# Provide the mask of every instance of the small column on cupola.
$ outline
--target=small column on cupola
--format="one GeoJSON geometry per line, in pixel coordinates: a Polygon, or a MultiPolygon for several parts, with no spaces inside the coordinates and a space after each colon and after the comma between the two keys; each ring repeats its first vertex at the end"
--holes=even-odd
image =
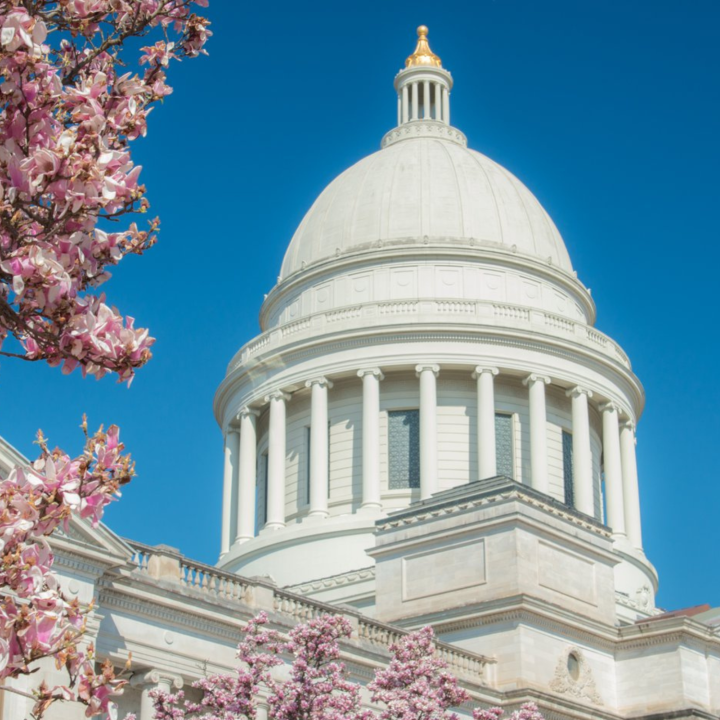
{"type": "Polygon", "coordinates": [[[450,73],[442,67],[441,59],[431,51],[428,40],[428,28],[422,24],[417,30],[418,39],[415,51],[405,60],[405,68],[397,74],[394,85],[398,95],[398,126],[411,122],[426,121],[434,121],[449,125],[450,121],[449,95],[453,82],[450,73]]]}

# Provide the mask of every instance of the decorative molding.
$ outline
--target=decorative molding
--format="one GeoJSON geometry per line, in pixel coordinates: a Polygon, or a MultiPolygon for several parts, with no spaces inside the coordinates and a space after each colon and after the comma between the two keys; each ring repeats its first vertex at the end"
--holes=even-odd
{"type": "Polygon", "coordinates": [[[237,419],[241,421],[247,417],[258,417],[261,413],[260,409],[251,408],[246,405],[240,408],[237,415],[237,419]]]}
{"type": "Polygon", "coordinates": [[[286,588],[292,592],[304,595],[317,591],[350,585],[375,578],[375,567],[370,567],[310,581],[286,588]]]}
{"type": "MultiPolygon", "coordinates": [[[[218,638],[236,643],[242,638],[242,632],[240,626],[242,622],[235,611],[223,621],[207,619],[184,610],[175,609],[147,600],[131,597],[111,588],[102,588],[99,593],[98,606],[101,611],[105,608],[118,610],[131,613],[143,617],[162,621],[175,629],[183,628],[204,633],[218,638]]],[[[187,600],[187,597],[178,592],[164,590],[178,600],[187,600]]],[[[253,614],[252,610],[248,607],[247,616],[244,620],[249,620],[253,614]]]]}
{"type": "Polygon", "coordinates": [[[527,387],[530,383],[541,382],[546,385],[551,384],[551,378],[547,376],[540,375],[535,373],[532,373],[522,380],[522,384],[527,387]]]}
{"type": "Polygon", "coordinates": [[[581,395],[586,395],[589,399],[593,397],[593,391],[583,387],[579,386],[575,386],[575,387],[568,389],[565,394],[568,397],[577,397],[581,395]]]}
{"type": "MultiPolygon", "coordinates": [[[[283,359],[282,367],[316,358],[320,352],[326,357],[334,353],[372,345],[380,348],[386,344],[435,341],[473,343],[481,342],[486,345],[495,345],[540,352],[544,354],[581,364],[585,369],[594,370],[608,377],[606,370],[617,372],[621,368],[620,377],[628,383],[626,390],[640,409],[645,397],[630,370],[604,356],[592,352],[590,348],[574,343],[569,348],[566,340],[549,336],[539,339],[536,332],[523,337],[493,334],[493,327],[484,327],[478,332],[459,331],[449,332],[433,328],[421,333],[416,332],[418,328],[414,325],[404,333],[396,327],[374,328],[374,334],[340,338],[325,338],[321,345],[309,345],[305,342],[301,345],[276,348],[277,356],[283,359]]],[[[222,403],[222,397],[227,397],[240,382],[247,371],[241,360],[230,364],[227,376],[217,393],[215,403],[217,412],[218,403],[222,403]]],[[[242,399],[244,403],[251,404],[256,400],[257,394],[242,399]]],[[[442,360],[443,364],[458,364],[456,357],[448,360],[442,360]]],[[[333,367],[334,372],[346,370],[346,365],[333,367]]],[[[296,382],[291,376],[283,381],[289,385],[296,382]]],[[[558,381],[566,379],[557,376],[558,381]]],[[[618,382],[614,376],[611,381],[618,382]]],[[[468,365],[472,362],[468,356],[468,365]]],[[[256,385],[253,390],[257,392],[256,385]]],[[[315,343],[316,337],[311,342],[315,343]]]]}
{"type": "Polygon", "coordinates": [[[184,684],[183,678],[176,674],[156,669],[152,669],[142,674],[134,675],[130,681],[130,685],[134,687],[139,687],[156,686],[160,685],[163,681],[177,690],[180,690],[184,684]]]}
{"type": "Polygon", "coordinates": [[[598,408],[601,412],[614,412],[620,415],[620,408],[619,404],[613,401],[608,401],[599,405],[598,408]]]}
{"type": "Polygon", "coordinates": [[[431,371],[436,378],[437,378],[441,367],[437,364],[419,364],[415,366],[416,375],[418,378],[423,371],[431,371]]]}
{"type": "Polygon", "coordinates": [[[550,688],[555,692],[568,695],[581,700],[585,699],[596,705],[602,706],[604,702],[598,693],[592,671],[582,651],[572,645],[558,660],[554,676],[550,683],[550,688]]]}
{"type": "Polygon", "coordinates": [[[323,376],[318,377],[305,381],[305,387],[310,388],[314,385],[320,385],[321,387],[325,387],[329,389],[333,388],[333,384],[330,380],[323,376]]]}
{"type": "Polygon", "coordinates": [[[450,503],[441,507],[429,507],[425,512],[421,508],[413,509],[412,514],[405,514],[398,516],[391,516],[378,522],[379,529],[390,527],[395,528],[405,525],[411,525],[439,515],[449,515],[453,513],[508,500],[519,500],[528,504],[542,509],[550,514],[557,516],[585,529],[593,531],[607,538],[611,538],[611,531],[590,518],[584,519],[584,517],[566,508],[559,507],[552,503],[531,496],[524,487],[479,498],[461,500],[456,503],[450,503]]]}
{"type": "Polygon", "coordinates": [[[471,375],[472,379],[478,379],[481,374],[485,373],[489,373],[496,377],[499,373],[499,369],[495,367],[477,366],[471,375]]]}
{"type": "Polygon", "coordinates": [[[291,399],[291,394],[278,389],[271,392],[267,394],[264,398],[264,402],[267,403],[271,402],[273,400],[282,400],[286,402],[291,399]]]}
{"type": "Polygon", "coordinates": [[[363,378],[367,375],[372,375],[378,378],[379,382],[385,379],[384,375],[380,368],[369,368],[367,369],[362,369],[357,371],[357,377],[363,378]]]}
{"type": "Polygon", "coordinates": [[[467,138],[461,131],[440,121],[424,119],[406,122],[385,134],[381,142],[381,147],[385,148],[403,140],[421,137],[437,138],[453,142],[463,147],[467,147],[467,138]]]}

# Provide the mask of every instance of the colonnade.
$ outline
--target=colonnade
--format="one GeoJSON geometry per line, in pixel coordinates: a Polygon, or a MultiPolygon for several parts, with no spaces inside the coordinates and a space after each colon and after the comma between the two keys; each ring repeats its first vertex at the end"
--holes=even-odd
{"type": "Polygon", "coordinates": [[[398,94],[398,126],[411,121],[432,119],[450,125],[449,91],[446,85],[442,82],[426,79],[409,82],[403,85],[398,94]]]}
{"type": "MultiPolygon", "coordinates": [[[[626,538],[633,547],[641,549],[642,543],[634,426],[630,420],[621,418],[621,411],[614,402],[604,402],[597,406],[602,418],[606,521],[614,536],[626,538]]],[[[257,408],[244,407],[226,431],[222,534],[222,553],[228,552],[232,544],[245,542],[255,536],[255,505],[257,462],[257,408]]],[[[380,469],[380,383],[385,378],[379,367],[358,369],[357,375],[362,381],[362,510],[382,509],[380,469]]],[[[328,516],[328,392],[334,384],[324,377],[315,377],[304,383],[311,393],[310,455],[310,516],[322,518],[328,516]]],[[[291,395],[277,389],[263,398],[269,408],[266,528],[285,527],[286,405],[291,395]]],[[[576,385],[565,390],[571,401],[574,507],[581,512],[594,517],[594,500],[589,412],[593,391],[576,385]]],[[[437,364],[419,364],[415,369],[419,384],[420,448],[420,497],[425,500],[438,490],[437,380],[441,369],[437,364]]],[[[528,391],[530,454],[530,486],[544,494],[549,492],[546,390],[551,381],[548,377],[532,373],[522,380],[528,391]]],[[[477,384],[477,453],[478,479],[495,476],[497,472],[494,386],[499,370],[493,367],[477,366],[472,375],[477,384]]]]}

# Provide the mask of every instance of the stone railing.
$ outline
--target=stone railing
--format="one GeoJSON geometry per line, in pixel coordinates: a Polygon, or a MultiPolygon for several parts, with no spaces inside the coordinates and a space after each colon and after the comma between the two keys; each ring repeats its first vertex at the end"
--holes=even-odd
{"type": "Polygon", "coordinates": [[[484,301],[420,299],[400,300],[340,308],[307,316],[267,331],[242,347],[229,363],[228,372],[232,371],[252,358],[282,345],[285,337],[292,336],[294,341],[322,334],[324,328],[332,326],[334,333],[347,327],[353,329],[357,328],[357,318],[362,315],[371,325],[373,317],[381,318],[383,323],[390,325],[406,323],[408,315],[423,316],[423,320],[435,313],[445,322],[454,316],[453,322],[478,326],[495,326],[499,323],[520,329],[549,334],[571,340],[606,355],[629,369],[631,365],[627,355],[612,339],[590,326],[563,316],[524,306],[484,301]]]}
{"type": "Polygon", "coordinates": [[[237,575],[219,570],[212,566],[190,560],[181,555],[176,549],[166,546],[148,546],[132,541],[127,541],[134,552],[133,560],[137,565],[137,571],[159,580],[175,581],[186,587],[212,597],[228,600],[244,601],[247,595],[248,585],[246,580],[237,575]]]}
{"type": "MultiPolygon", "coordinates": [[[[250,614],[263,610],[285,616],[292,625],[314,619],[326,614],[341,615],[347,618],[353,627],[353,635],[349,640],[372,646],[374,650],[386,655],[390,645],[401,641],[409,632],[372,619],[346,606],[338,607],[321,602],[275,587],[271,582],[246,578],[185,558],[176,549],[162,545],[153,547],[132,541],[126,541],[133,551],[133,560],[136,565],[134,572],[159,580],[174,582],[203,594],[210,600],[221,601],[224,606],[228,600],[245,605],[250,614]]],[[[436,642],[436,651],[438,656],[447,663],[448,671],[460,679],[489,686],[493,685],[494,660],[441,642],[436,642]]]]}

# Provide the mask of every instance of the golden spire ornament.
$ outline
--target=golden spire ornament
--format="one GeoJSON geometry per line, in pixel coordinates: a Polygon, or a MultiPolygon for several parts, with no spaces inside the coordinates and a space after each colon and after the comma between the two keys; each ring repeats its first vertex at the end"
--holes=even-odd
{"type": "Polygon", "coordinates": [[[417,28],[418,41],[414,53],[406,59],[405,68],[421,66],[425,66],[442,67],[441,59],[431,51],[427,38],[428,32],[427,26],[422,25],[417,28]]]}

